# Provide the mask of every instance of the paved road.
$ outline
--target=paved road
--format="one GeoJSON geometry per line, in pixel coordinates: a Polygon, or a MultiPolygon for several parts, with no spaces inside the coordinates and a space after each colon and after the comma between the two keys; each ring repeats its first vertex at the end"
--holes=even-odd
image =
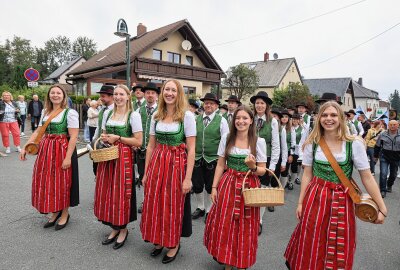
{"type": "MultiPolygon", "coordinates": [[[[142,241],[139,228],[139,221],[129,224],[129,237],[124,247],[116,251],[110,246],[101,246],[101,240],[110,232],[108,228],[97,221],[93,214],[94,177],[92,173],[92,164],[86,155],[79,159],[80,179],[80,206],[70,209],[71,219],[67,227],[58,233],[52,229],[42,229],[46,218],[31,207],[31,178],[34,156],[24,163],[17,160],[17,153],[13,153],[8,157],[0,158],[0,208],[1,214],[0,225],[1,245],[0,260],[0,269],[160,269],[222,269],[208,254],[202,243],[204,224],[203,220],[194,220],[192,237],[182,239],[182,248],[176,261],[168,265],[162,265],[161,260],[162,256],[155,258],[150,257],[151,245],[142,241]]],[[[389,215],[385,224],[381,226],[358,222],[358,242],[354,269],[373,270],[379,269],[396,270],[400,269],[400,228],[399,224],[400,212],[399,208],[400,196],[399,184],[395,183],[394,192],[385,199],[389,209],[389,215]]],[[[297,222],[294,213],[300,187],[296,185],[294,190],[286,193],[286,205],[278,208],[275,213],[266,212],[264,219],[264,231],[259,240],[259,244],[257,262],[252,269],[286,269],[284,265],[283,254],[291,234],[297,222]]],[[[138,193],[139,201],[142,201],[142,190],[138,193]]]]}

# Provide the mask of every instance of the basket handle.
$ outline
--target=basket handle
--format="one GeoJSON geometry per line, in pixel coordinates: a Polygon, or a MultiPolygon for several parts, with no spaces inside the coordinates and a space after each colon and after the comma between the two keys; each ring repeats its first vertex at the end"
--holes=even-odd
{"type": "Polygon", "coordinates": [[[94,150],[97,150],[97,145],[100,140],[100,136],[98,139],[97,138],[94,144],[94,150]]]}
{"type": "MultiPolygon", "coordinates": [[[[272,174],[272,175],[276,180],[278,184],[279,188],[283,188],[281,183],[279,179],[277,177],[273,171],[267,168],[264,168],[267,174],[267,172],[268,172],[272,174]]],[[[242,192],[244,191],[245,181],[250,173],[251,173],[251,170],[248,170],[243,180],[242,187],[242,192]]]]}

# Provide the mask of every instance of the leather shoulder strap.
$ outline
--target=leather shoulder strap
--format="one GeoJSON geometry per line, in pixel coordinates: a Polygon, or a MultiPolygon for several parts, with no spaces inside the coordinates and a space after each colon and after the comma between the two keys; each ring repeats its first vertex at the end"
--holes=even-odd
{"type": "Polygon", "coordinates": [[[334,157],[327,144],[323,137],[320,138],[319,144],[321,148],[328,160],[341,182],[348,190],[348,192],[350,196],[354,203],[359,203],[361,199],[359,194],[356,190],[353,185],[350,181],[346,176],[344,172],[339,165],[334,157]]]}
{"type": "Polygon", "coordinates": [[[60,108],[55,111],[53,111],[49,117],[43,125],[38,128],[38,134],[34,142],[36,144],[38,144],[43,136],[45,132],[46,129],[50,123],[52,119],[58,115],[64,109],[60,108]]]}

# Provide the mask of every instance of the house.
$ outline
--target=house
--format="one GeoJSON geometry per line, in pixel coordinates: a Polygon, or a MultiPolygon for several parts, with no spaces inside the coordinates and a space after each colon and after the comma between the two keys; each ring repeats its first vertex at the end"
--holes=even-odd
{"type": "MultiPolygon", "coordinates": [[[[301,75],[295,58],[289,58],[279,59],[275,53],[274,56],[274,60],[269,60],[269,54],[267,51],[264,55],[264,60],[260,61],[243,63],[242,64],[247,66],[255,70],[259,79],[259,88],[253,93],[255,94],[262,90],[263,91],[267,92],[270,98],[273,98],[274,92],[275,89],[288,87],[287,86],[292,83],[298,83],[303,84],[301,75]]],[[[222,88],[223,98],[227,98],[230,93],[228,87],[224,86],[222,88]]],[[[242,98],[242,103],[248,104],[250,97],[242,98]]]]}
{"type": "MultiPolygon", "coordinates": [[[[213,85],[219,87],[223,71],[193,28],[187,20],[182,20],[148,32],[147,27],[140,23],[137,27],[137,35],[130,38],[131,76],[131,81],[144,84],[149,81],[155,82],[160,86],[166,79],[177,79],[183,84],[186,94],[201,96],[206,92],[210,92],[213,85]]],[[[89,95],[98,90],[105,83],[111,84],[126,83],[126,42],[124,40],[113,44],[90,59],[80,66],[68,73],[68,81],[73,83],[77,94],[89,95]]]]}
{"type": "Polygon", "coordinates": [[[357,82],[353,80],[353,83],[354,95],[357,107],[360,106],[368,117],[377,115],[376,114],[376,112],[379,107],[379,100],[380,100],[378,92],[367,88],[363,86],[363,82],[362,78],[359,78],[357,82]]]}
{"type": "Polygon", "coordinates": [[[85,62],[86,62],[85,58],[81,56],[79,56],[61,66],[53,72],[43,80],[39,83],[46,84],[56,84],[56,83],[65,85],[66,83],[67,73],[78,67],[84,63],[85,62]]]}
{"type": "Polygon", "coordinates": [[[349,76],[344,78],[332,78],[310,79],[303,79],[304,84],[308,87],[311,94],[313,95],[322,96],[323,93],[328,92],[335,93],[339,97],[342,102],[342,107],[345,111],[356,108],[356,102],[354,94],[354,90],[353,81],[349,76]]]}

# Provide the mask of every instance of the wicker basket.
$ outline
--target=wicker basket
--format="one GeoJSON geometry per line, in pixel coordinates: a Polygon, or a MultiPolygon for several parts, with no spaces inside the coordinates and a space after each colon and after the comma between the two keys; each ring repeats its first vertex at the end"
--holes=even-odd
{"type": "Polygon", "coordinates": [[[247,206],[258,207],[275,206],[279,206],[284,205],[284,188],[279,180],[273,172],[266,168],[266,172],[271,172],[274,178],[277,180],[279,187],[274,188],[270,187],[262,188],[245,188],[245,181],[251,171],[249,170],[245,176],[243,180],[242,188],[242,192],[244,199],[244,204],[247,206]]]}
{"type": "Polygon", "coordinates": [[[108,148],[96,149],[97,143],[99,142],[100,138],[98,138],[94,144],[94,150],[90,153],[90,157],[95,163],[108,161],[116,159],[119,157],[119,153],[118,146],[112,146],[108,148]]]}

